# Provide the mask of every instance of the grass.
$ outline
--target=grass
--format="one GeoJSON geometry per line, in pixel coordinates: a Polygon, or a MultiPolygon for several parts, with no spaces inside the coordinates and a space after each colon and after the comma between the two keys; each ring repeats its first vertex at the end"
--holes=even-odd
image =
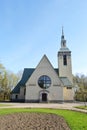
{"type": "Polygon", "coordinates": [[[10,106],[12,105],[4,104],[0,104],[0,107],[10,106]]]}
{"type": "Polygon", "coordinates": [[[72,130],[87,130],[87,114],[79,112],[78,112],[67,110],[52,109],[38,109],[32,108],[34,109],[25,108],[27,109],[23,108],[11,108],[13,109],[9,108],[11,109],[7,108],[9,109],[0,109],[0,115],[11,114],[11,113],[22,112],[34,112],[38,113],[36,112],[43,113],[51,113],[59,115],[63,117],[64,117],[64,118],[68,124],[71,129],[72,130]]]}
{"type": "Polygon", "coordinates": [[[87,106],[76,106],[76,108],[87,110],[87,106]]]}

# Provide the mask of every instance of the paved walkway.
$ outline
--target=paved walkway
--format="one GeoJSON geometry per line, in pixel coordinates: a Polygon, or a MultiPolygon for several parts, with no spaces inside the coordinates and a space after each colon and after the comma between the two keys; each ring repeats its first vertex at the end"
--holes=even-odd
{"type": "Polygon", "coordinates": [[[81,102],[69,103],[14,103],[10,102],[8,103],[0,103],[1,104],[6,105],[1,107],[0,108],[47,108],[60,109],[67,109],[72,110],[79,111],[87,113],[87,110],[84,110],[75,108],[75,106],[80,106],[85,104],[81,102]]]}

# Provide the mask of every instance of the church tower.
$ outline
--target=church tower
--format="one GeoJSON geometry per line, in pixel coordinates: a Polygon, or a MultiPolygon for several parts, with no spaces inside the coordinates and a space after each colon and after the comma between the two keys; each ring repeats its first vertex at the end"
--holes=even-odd
{"type": "Polygon", "coordinates": [[[65,41],[63,29],[62,27],[62,31],[61,42],[61,47],[59,51],[58,52],[58,61],[59,73],[59,77],[67,77],[71,82],[72,83],[73,83],[72,76],[72,69],[71,56],[71,51],[67,48],[66,43],[66,39],[65,41]]]}

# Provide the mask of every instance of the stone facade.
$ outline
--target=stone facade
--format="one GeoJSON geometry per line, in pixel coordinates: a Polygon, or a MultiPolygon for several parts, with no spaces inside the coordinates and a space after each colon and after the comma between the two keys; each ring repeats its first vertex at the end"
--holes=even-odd
{"type": "Polygon", "coordinates": [[[54,69],[50,63],[47,57],[46,56],[45,54],[42,59],[31,76],[27,82],[26,85],[26,94],[25,101],[28,101],[29,102],[33,100],[35,101],[36,99],[36,103],[38,100],[39,102],[42,101],[42,95],[43,93],[47,94],[47,101],[50,102],[55,101],[55,102],[63,100],[63,85],[59,78],[57,74],[54,70],[54,69]],[[43,75],[46,75],[50,77],[51,81],[51,86],[47,89],[43,89],[39,87],[38,82],[39,77],[43,75]]]}
{"type": "MultiPolygon", "coordinates": [[[[71,58],[71,54],[67,54],[67,52],[62,53],[64,52],[58,52],[58,60],[59,72],[59,76],[62,77],[68,77],[68,78],[71,82],[72,83],[73,83],[72,74],[72,69],[71,58]],[[63,62],[63,55],[65,55],[66,53],[67,59],[67,65],[64,65],[63,62]]],[[[69,53],[71,53],[70,51],[69,53]]]]}

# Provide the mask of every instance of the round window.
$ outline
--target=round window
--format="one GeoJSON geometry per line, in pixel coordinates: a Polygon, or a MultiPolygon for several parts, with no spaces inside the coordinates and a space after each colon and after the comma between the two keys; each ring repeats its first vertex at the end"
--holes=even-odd
{"type": "Polygon", "coordinates": [[[45,89],[49,88],[51,84],[51,80],[48,76],[44,75],[40,77],[38,81],[38,84],[41,88],[45,89]]]}

